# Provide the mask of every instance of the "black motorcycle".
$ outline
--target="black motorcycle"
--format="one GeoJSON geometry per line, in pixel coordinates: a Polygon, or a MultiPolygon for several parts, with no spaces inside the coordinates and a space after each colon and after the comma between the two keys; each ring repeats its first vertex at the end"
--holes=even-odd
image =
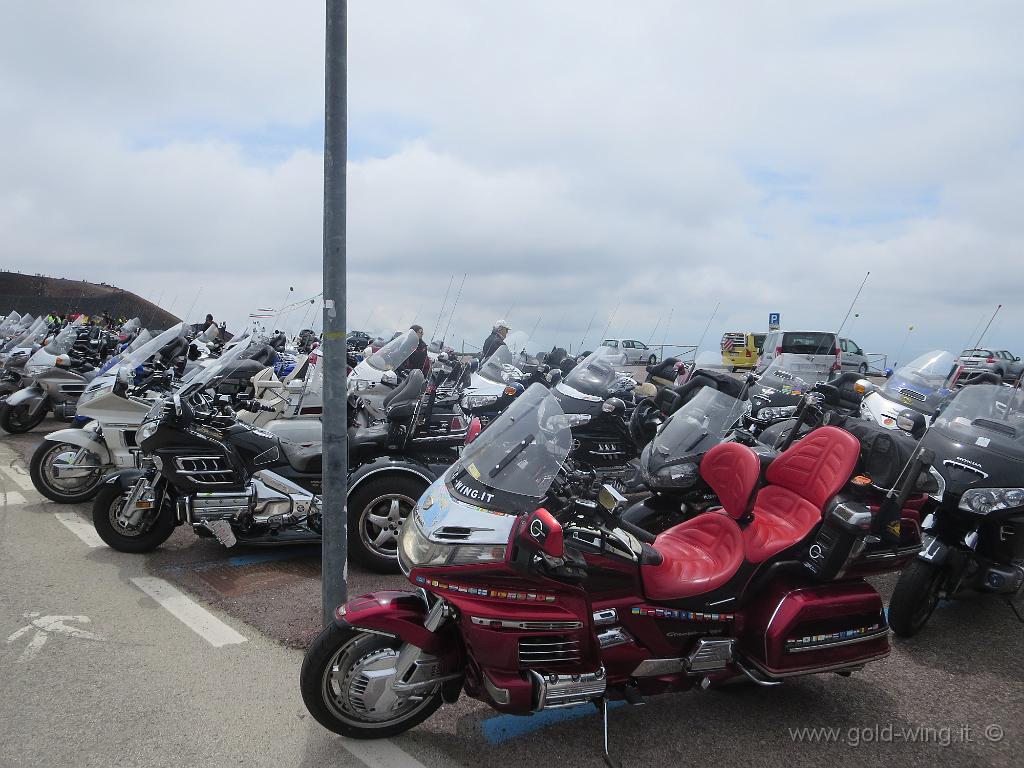
{"type": "MultiPolygon", "coordinates": [[[[223,545],[299,543],[320,541],[321,447],[310,448],[283,440],[271,432],[237,421],[231,405],[261,409],[255,401],[215,393],[219,384],[237,392],[236,369],[251,377],[255,361],[239,359],[248,344],[242,343],[222,355],[214,364],[185,380],[179,393],[156,401],[135,434],[141,451],[139,469],[119,471],[106,478],[93,504],[93,522],[99,536],[113,548],[127,552],[148,552],[162,544],[179,524],[189,524],[198,535],[216,537],[223,545]]],[[[117,386],[128,387],[126,376],[117,386]]]]}
{"type": "MultiPolygon", "coordinates": [[[[940,600],[962,595],[969,590],[1002,595],[1023,621],[1017,602],[1024,590],[1024,405],[1021,389],[987,383],[962,388],[936,417],[921,443],[936,454],[936,466],[945,483],[940,505],[924,522],[925,548],[911,566],[902,572],[888,608],[890,624],[898,636],[909,637],[922,630],[940,600]]],[[[907,411],[899,419],[908,421],[916,415],[923,425],[923,416],[907,411]]]]}

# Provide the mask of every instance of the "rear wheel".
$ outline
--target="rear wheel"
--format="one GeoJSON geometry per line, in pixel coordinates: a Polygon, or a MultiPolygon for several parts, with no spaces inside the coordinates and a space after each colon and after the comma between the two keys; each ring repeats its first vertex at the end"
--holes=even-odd
{"type": "Polygon", "coordinates": [[[916,559],[900,576],[890,600],[888,616],[889,625],[898,637],[911,637],[921,630],[938,604],[942,584],[946,575],[946,568],[916,559]]]}
{"type": "Polygon", "coordinates": [[[93,505],[93,522],[98,535],[110,546],[118,551],[132,553],[144,553],[154,550],[173,533],[175,526],[175,519],[170,509],[165,506],[161,508],[155,520],[136,529],[129,529],[118,520],[118,515],[130,495],[130,491],[122,491],[116,483],[108,483],[101,486],[93,505]]]}
{"type": "Polygon", "coordinates": [[[30,414],[31,403],[22,403],[12,406],[4,401],[0,406],[0,428],[11,434],[20,434],[28,432],[40,424],[46,416],[48,411],[46,404],[40,407],[35,415],[30,414]]]}
{"type": "Polygon", "coordinates": [[[399,573],[397,554],[398,538],[402,523],[411,512],[417,501],[429,485],[424,481],[405,474],[389,474],[382,477],[376,477],[357,487],[348,498],[349,547],[352,558],[367,568],[379,573],[399,573]]]}
{"type": "Polygon", "coordinates": [[[404,644],[399,638],[362,632],[351,628],[342,628],[332,624],[320,633],[305,654],[300,673],[300,691],[307,709],[322,726],[345,737],[364,739],[387,738],[409,730],[424,721],[442,705],[441,684],[403,696],[393,690],[399,655],[404,644]]]}
{"type": "Polygon", "coordinates": [[[33,484],[40,494],[53,501],[60,503],[81,503],[89,500],[96,495],[103,477],[103,466],[96,454],[89,452],[82,462],[75,465],[75,471],[81,475],[60,477],[57,470],[72,465],[82,448],[73,444],[44,440],[34,452],[30,464],[30,474],[33,484]]]}

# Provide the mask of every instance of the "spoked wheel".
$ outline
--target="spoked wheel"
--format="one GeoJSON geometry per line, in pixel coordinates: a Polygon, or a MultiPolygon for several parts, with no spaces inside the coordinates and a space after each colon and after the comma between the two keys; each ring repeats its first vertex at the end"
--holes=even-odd
{"type": "Polygon", "coordinates": [[[144,553],[154,550],[172,534],[175,526],[175,519],[170,509],[165,506],[160,509],[155,519],[134,529],[125,525],[120,514],[130,495],[130,491],[122,491],[115,482],[101,485],[93,504],[93,524],[99,536],[110,546],[119,551],[131,553],[144,553]]]}
{"type": "Polygon", "coordinates": [[[94,497],[102,480],[104,468],[96,454],[89,452],[83,457],[78,456],[83,449],[76,445],[45,440],[37,448],[32,457],[30,465],[30,475],[35,488],[46,498],[59,503],[81,503],[94,497]]]}
{"type": "Polygon", "coordinates": [[[381,573],[398,573],[397,546],[401,526],[426,488],[426,483],[409,477],[394,475],[368,481],[353,492],[348,501],[349,529],[356,534],[350,537],[350,550],[353,558],[371,570],[381,573]]]}
{"type": "Polygon", "coordinates": [[[890,600],[888,616],[889,624],[898,637],[911,637],[921,630],[937,606],[940,596],[940,591],[946,575],[946,568],[916,559],[900,576],[890,600]]]}
{"type": "Polygon", "coordinates": [[[316,720],[326,728],[345,737],[365,739],[386,738],[403,732],[426,720],[442,703],[441,683],[403,695],[393,689],[397,673],[397,662],[404,643],[399,639],[331,625],[320,633],[306,652],[300,672],[300,689],[306,707],[316,720]]]}
{"type": "Polygon", "coordinates": [[[648,361],[647,360],[648,365],[655,365],[657,362],[657,356],[653,354],[649,356],[648,361]]]}
{"type": "Polygon", "coordinates": [[[31,403],[23,403],[13,406],[4,401],[0,406],[0,428],[11,434],[20,434],[28,432],[40,424],[46,416],[48,409],[45,405],[39,409],[35,415],[30,414],[31,403]]]}

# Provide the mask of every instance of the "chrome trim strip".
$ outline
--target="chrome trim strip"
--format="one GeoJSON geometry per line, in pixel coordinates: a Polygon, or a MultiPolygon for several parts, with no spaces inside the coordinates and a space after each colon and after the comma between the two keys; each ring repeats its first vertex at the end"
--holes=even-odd
{"type": "Polygon", "coordinates": [[[798,653],[843,646],[865,642],[877,639],[880,637],[888,635],[890,628],[886,627],[873,633],[859,637],[822,643],[805,647],[785,648],[786,653],[798,653]]]}

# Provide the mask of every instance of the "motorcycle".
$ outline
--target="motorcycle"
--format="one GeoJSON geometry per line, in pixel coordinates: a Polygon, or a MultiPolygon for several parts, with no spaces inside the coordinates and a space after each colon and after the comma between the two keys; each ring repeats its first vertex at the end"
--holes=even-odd
{"type": "MultiPolygon", "coordinates": [[[[837,495],[857,463],[858,441],[842,430],[826,426],[776,457],[759,488],[759,459],[745,446],[724,443],[708,453],[700,469],[723,501],[723,511],[705,513],[656,537],[619,519],[624,500],[611,486],[602,486],[596,502],[578,492],[586,485],[566,463],[574,439],[569,420],[552,392],[534,384],[465,450],[460,460],[423,494],[400,534],[399,563],[415,591],[390,590],[356,597],[335,609],[333,624],[322,631],[304,655],[299,684],[306,708],[322,726],[350,738],[386,738],[413,728],[463,692],[502,712],[525,715],[565,706],[594,702],[603,712],[607,758],[607,702],[615,698],[638,704],[649,694],[718,686],[738,677],[769,687],[796,676],[824,673],[848,674],[889,655],[889,632],[880,594],[845,567],[865,545],[874,512],[837,495]]],[[[900,487],[891,503],[899,504],[909,489],[900,487]]]]}
{"type": "Polygon", "coordinates": [[[640,453],[630,434],[629,423],[635,403],[636,380],[615,368],[625,363],[623,356],[608,347],[600,347],[571,370],[553,389],[554,395],[573,424],[574,448],[572,454],[573,459],[597,470],[606,478],[626,482],[634,474],[629,464],[640,453]]]}
{"type": "Polygon", "coordinates": [[[35,487],[46,498],[59,503],[79,503],[93,499],[105,474],[115,469],[135,467],[139,451],[136,434],[155,397],[169,393],[171,379],[162,375],[174,367],[175,359],[151,364],[150,359],[182,333],[182,324],[178,324],[133,350],[127,350],[114,358],[89,385],[80,397],[77,406],[77,418],[87,419],[87,423],[81,428],[65,429],[48,434],[36,449],[30,462],[30,476],[35,487]],[[118,373],[123,368],[126,375],[119,380],[118,373]],[[134,386],[128,386],[134,376],[134,386]]]}
{"type": "MultiPolygon", "coordinates": [[[[924,627],[940,600],[961,596],[969,590],[1004,596],[1020,620],[1024,618],[1016,603],[1024,589],[1024,447],[1024,398],[1019,387],[1012,388],[996,384],[979,384],[962,388],[934,420],[924,436],[921,444],[936,453],[936,466],[945,481],[939,506],[924,520],[924,549],[910,567],[902,572],[891,599],[889,618],[894,631],[900,637],[912,637],[924,627]]],[[[897,418],[909,428],[924,431],[924,416],[909,410],[897,418]]]]}
{"type": "MultiPolygon", "coordinates": [[[[311,449],[285,441],[269,431],[236,420],[229,397],[208,392],[227,377],[249,344],[246,340],[225,351],[214,363],[198,371],[175,395],[155,401],[135,435],[141,451],[140,469],[119,471],[105,477],[93,504],[93,524],[100,537],[115,550],[138,553],[151,551],[164,542],[178,525],[189,524],[197,535],[214,537],[227,548],[239,543],[255,545],[316,542],[320,540],[321,448],[311,449]]],[[[252,400],[234,401],[241,407],[261,407],[252,400]]]]}
{"type": "Polygon", "coordinates": [[[896,371],[880,389],[864,380],[865,395],[861,408],[862,416],[892,430],[898,429],[897,420],[900,413],[909,408],[922,414],[929,425],[936,410],[950,397],[961,372],[952,353],[936,350],[920,356],[896,371]]]}
{"type": "Polygon", "coordinates": [[[354,368],[347,379],[350,426],[367,426],[383,418],[383,401],[398,385],[399,376],[406,373],[400,369],[402,365],[416,349],[419,343],[419,339],[415,331],[410,330],[398,335],[368,356],[354,368]]]}
{"type": "Polygon", "coordinates": [[[75,404],[87,385],[98,373],[94,364],[99,360],[72,356],[70,352],[77,338],[77,328],[74,323],[66,327],[51,341],[32,355],[25,363],[25,372],[21,382],[23,386],[0,403],[0,429],[12,434],[22,434],[39,425],[51,410],[58,418],[69,421],[75,417],[75,404]]]}

